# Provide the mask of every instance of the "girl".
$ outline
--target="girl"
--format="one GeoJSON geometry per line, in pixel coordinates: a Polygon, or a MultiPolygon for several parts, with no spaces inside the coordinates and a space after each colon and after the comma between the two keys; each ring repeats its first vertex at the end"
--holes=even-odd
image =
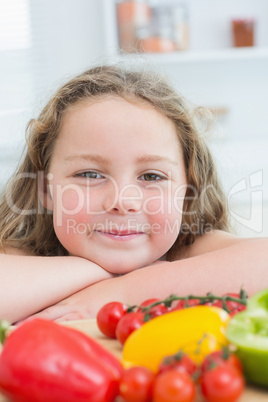
{"type": "Polygon", "coordinates": [[[117,300],[134,305],[149,297],[165,297],[172,293],[178,294],[238,291],[242,285],[250,295],[266,285],[268,277],[266,248],[268,243],[266,239],[240,239],[228,233],[228,219],[225,200],[210,153],[202,139],[192,113],[188,110],[184,101],[165,81],[151,73],[132,71],[114,66],[104,66],[91,69],[73,79],[59,89],[37,118],[29,122],[26,156],[3,195],[0,210],[0,242],[2,251],[0,273],[2,288],[0,299],[0,316],[14,322],[36,313],[51,319],[72,319],[94,317],[99,308],[108,301],[117,300]]]}

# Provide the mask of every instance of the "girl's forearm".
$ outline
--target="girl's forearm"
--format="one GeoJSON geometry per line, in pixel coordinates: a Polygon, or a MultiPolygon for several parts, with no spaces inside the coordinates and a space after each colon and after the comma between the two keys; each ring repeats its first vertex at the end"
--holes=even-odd
{"type": "Polygon", "coordinates": [[[42,312],[39,316],[54,319],[64,319],[93,318],[104,304],[111,301],[120,301],[129,305],[136,305],[149,298],[156,297],[163,299],[172,294],[183,296],[191,294],[204,295],[208,292],[212,292],[217,295],[221,295],[227,292],[238,292],[242,286],[250,296],[259,290],[268,286],[268,239],[253,239],[238,243],[228,247],[194,257],[172,262],[165,262],[139,269],[128,274],[97,283],[82,290],[42,312]]]}
{"type": "Polygon", "coordinates": [[[163,298],[173,293],[182,295],[193,294],[204,294],[208,292],[212,292],[220,295],[227,292],[238,292],[242,286],[250,296],[268,286],[268,238],[246,240],[228,247],[187,259],[146,267],[139,271],[133,272],[124,278],[128,283],[133,285],[124,287],[127,290],[126,295],[131,303],[135,300],[141,301],[148,297],[158,297],[163,298]],[[137,286],[133,286],[136,281],[137,286]]]}
{"type": "Polygon", "coordinates": [[[12,322],[22,319],[48,306],[52,305],[74,293],[92,284],[105,279],[111,278],[113,276],[95,264],[81,258],[75,257],[45,257],[23,256],[0,254],[0,281],[1,285],[0,300],[0,319],[4,318],[12,322]]]}

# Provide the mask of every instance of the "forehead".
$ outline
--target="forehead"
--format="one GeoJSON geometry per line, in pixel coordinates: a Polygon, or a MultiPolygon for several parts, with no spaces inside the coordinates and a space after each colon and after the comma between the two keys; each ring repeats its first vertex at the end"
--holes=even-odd
{"type": "Polygon", "coordinates": [[[178,137],[174,123],[148,102],[139,100],[127,101],[118,97],[101,99],[93,102],[86,101],[80,102],[67,110],[63,118],[58,141],[64,147],[77,148],[82,146],[92,148],[98,152],[98,147],[100,151],[104,152],[104,146],[107,151],[112,151],[115,144],[120,145],[121,151],[125,148],[135,147],[136,151],[144,152],[143,147],[151,147],[155,149],[171,151],[180,151],[180,146],[178,137]]]}
{"type": "MultiPolygon", "coordinates": [[[[106,113],[106,121],[110,116],[110,111],[115,118],[114,112],[117,116],[124,117],[127,113],[133,115],[153,115],[158,120],[162,120],[165,124],[170,126],[174,126],[173,121],[160,111],[152,104],[148,101],[140,98],[134,98],[134,97],[126,99],[118,96],[107,95],[103,97],[95,97],[91,100],[92,99],[86,99],[82,100],[67,108],[67,109],[64,113],[63,122],[78,115],[87,114],[95,115],[97,113],[106,113]]],[[[125,120],[121,120],[122,123],[125,120]]]]}

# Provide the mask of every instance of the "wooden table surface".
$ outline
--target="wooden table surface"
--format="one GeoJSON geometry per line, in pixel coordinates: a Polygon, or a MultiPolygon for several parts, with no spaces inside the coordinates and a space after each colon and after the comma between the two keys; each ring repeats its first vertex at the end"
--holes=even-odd
{"type": "MultiPolygon", "coordinates": [[[[77,321],[71,321],[63,323],[63,325],[73,327],[79,330],[96,339],[102,345],[109,350],[119,358],[121,357],[122,348],[118,341],[109,339],[102,335],[98,329],[95,320],[79,320],[77,321]]],[[[239,402],[268,402],[268,391],[259,388],[247,387],[239,402]]],[[[0,402],[8,402],[8,399],[0,394],[0,402]]],[[[201,402],[202,398],[198,395],[196,402],[201,402]]]]}

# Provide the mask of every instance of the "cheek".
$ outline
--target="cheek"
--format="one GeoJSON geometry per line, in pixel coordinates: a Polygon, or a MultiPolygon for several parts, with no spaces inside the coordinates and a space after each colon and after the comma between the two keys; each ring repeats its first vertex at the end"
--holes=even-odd
{"type": "Polygon", "coordinates": [[[78,250],[81,245],[83,244],[83,240],[89,236],[90,236],[91,228],[90,222],[88,222],[88,215],[84,211],[80,211],[82,212],[73,215],[67,214],[54,214],[54,229],[57,237],[61,244],[70,252],[75,254],[76,252],[73,250],[78,250]]]}
{"type": "Polygon", "coordinates": [[[145,198],[143,204],[143,212],[148,215],[152,216],[160,214],[165,214],[169,212],[170,211],[171,203],[171,198],[169,192],[164,192],[161,188],[160,190],[162,191],[157,191],[151,192],[145,196],[145,198]]]}
{"type": "Polygon", "coordinates": [[[92,218],[90,216],[98,215],[103,213],[101,198],[99,194],[92,193],[89,188],[81,188],[80,186],[72,185],[67,185],[54,191],[54,207],[53,213],[57,215],[58,222],[68,218],[75,218],[79,222],[86,222],[92,218]]]}
{"type": "Polygon", "coordinates": [[[57,236],[62,244],[68,243],[73,236],[79,234],[86,234],[88,229],[87,228],[87,224],[88,218],[86,197],[81,188],[77,188],[73,186],[66,186],[63,188],[58,190],[56,194],[54,193],[55,198],[53,214],[54,228],[57,236]]]}
{"type": "Polygon", "coordinates": [[[80,211],[84,209],[86,204],[86,199],[85,194],[80,187],[72,185],[68,185],[63,187],[56,187],[54,191],[54,197],[55,203],[54,201],[56,211],[61,211],[67,215],[73,215],[80,211]]]}
{"type": "Polygon", "coordinates": [[[177,191],[173,190],[168,195],[167,193],[157,199],[152,197],[150,199],[148,198],[146,205],[146,212],[149,217],[154,233],[164,235],[163,241],[171,242],[175,241],[180,231],[181,224],[183,211],[184,191],[177,191]]]}
{"type": "Polygon", "coordinates": [[[177,213],[171,213],[167,214],[159,214],[155,215],[153,221],[151,221],[151,225],[152,231],[155,234],[161,235],[161,241],[175,241],[175,240],[179,234],[181,225],[181,215],[177,213]]]}
{"type": "Polygon", "coordinates": [[[148,195],[144,201],[143,208],[143,212],[148,215],[152,216],[161,214],[167,218],[174,215],[178,217],[178,216],[182,215],[183,209],[183,204],[185,196],[185,186],[175,187],[176,186],[172,187],[167,191],[163,191],[153,194],[148,195]]]}

